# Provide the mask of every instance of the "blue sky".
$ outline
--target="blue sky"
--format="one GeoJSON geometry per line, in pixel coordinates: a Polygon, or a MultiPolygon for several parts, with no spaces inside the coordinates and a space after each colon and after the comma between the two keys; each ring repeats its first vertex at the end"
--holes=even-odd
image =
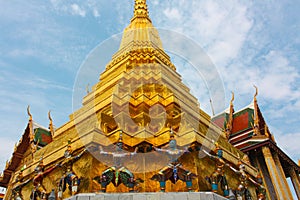
{"type": "MultiPolygon", "coordinates": [[[[296,161],[300,158],[300,133],[298,125],[300,124],[300,23],[298,11],[300,1],[287,1],[272,0],[264,1],[202,0],[148,0],[149,12],[154,25],[159,28],[176,31],[189,37],[201,46],[215,65],[220,74],[223,81],[226,94],[226,102],[230,101],[230,91],[235,91],[236,97],[234,104],[237,111],[251,103],[254,92],[253,84],[257,85],[259,89],[258,102],[265,118],[280,147],[296,161]]],[[[72,112],[72,94],[77,72],[85,58],[94,48],[106,39],[121,32],[129,22],[133,13],[134,0],[94,0],[78,1],[72,0],[22,1],[18,0],[10,1],[0,0],[0,127],[0,171],[4,168],[6,160],[10,158],[14,145],[20,138],[28,122],[26,107],[30,105],[34,120],[47,127],[48,123],[47,114],[48,110],[52,110],[52,117],[57,128],[68,121],[68,117],[72,112]]],[[[190,84],[203,109],[211,114],[208,100],[197,93],[197,87],[190,84]]],[[[187,83],[189,79],[189,70],[181,70],[184,79],[187,83]]]]}

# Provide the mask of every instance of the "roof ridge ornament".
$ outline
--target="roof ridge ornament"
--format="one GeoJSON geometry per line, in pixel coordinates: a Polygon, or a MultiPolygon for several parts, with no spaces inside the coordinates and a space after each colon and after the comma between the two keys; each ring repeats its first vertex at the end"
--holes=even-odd
{"type": "Polygon", "coordinates": [[[258,109],[257,99],[258,91],[258,87],[254,85],[253,85],[256,90],[255,93],[253,102],[254,104],[254,128],[253,126],[254,130],[254,135],[259,135],[260,133],[258,132],[260,132],[259,128],[260,130],[259,124],[258,109]]]}
{"type": "Polygon", "coordinates": [[[256,98],[258,95],[258,87],[255,85],[253,85],[256,90],[254,97],[255,102],[257,99],[256,98]]]}
{"type": "Polygon", "coordinates": [[[32,119],[32,114],[30,112],[30,105],[28,105],[27,109],[27,113],[29,117],[29,120],[32,121],[33,117],[32,119]]]}
{"type": "Polygon", "coordinates": [[[233,119],[234,109],[233,102],[235,98],[234,93],[235,92],[230,92],[232,93],[232,97],[230,103],[229,114],[229,118],[227,124],[226,122],[226,127],[225,131],[227,139],[229,139],[230,136],[232,132],[233,124],[233,119]]]}
{"type": "Polygon", "coordinates": [[[232,95],[232,97],[230,103],[232,106],[234,99],[235,101],[235,96],[233,91],[231,91],[232,95]]]}
{"type": "Polygon", "coordinates": [[[54,133],[55,133],[54,129],[53,122],[51,115],[51,110],[49,110],[48,115],[49,120],[50,120],[49,124],[49,128],[51,135],[52,139],[54,137],[54,133]]]}

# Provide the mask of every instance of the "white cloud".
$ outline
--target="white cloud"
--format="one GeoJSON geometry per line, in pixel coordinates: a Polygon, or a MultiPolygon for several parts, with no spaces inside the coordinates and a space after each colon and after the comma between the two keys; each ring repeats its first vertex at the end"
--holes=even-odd
{"type": "Polygon", "coordinates": [[[100,17],[99,11],[95,8],[93,10],[93,16],[96,17],[100,17]]]}
{"type": "Polygon", "coordinates": [[[164,10],[165,17],[166,15],[169,19],[174,20],[179,20],[181,17],[179,10],[175,8],[166,8],[168,9],[164,10]]]}
{"type": "Polygon", "coordinates": [[[281,52],[277,51],[270,51],[265,57],[265,66],[261,67],[261,75],[259,83],[260,83],[261,93],[267,98],[277,101],[287,99],[291,100],[300,98],[300,92],[299,88],[294,88],[298,81],[300,77],[298,69],[290,65],[289,61],[281,52]]]}
{"type": "Polygon", "coordinates": [[[72,10],[71,11],[73,15],[80,15],[81,17],[85,17],[86,13],[87,12],[83,9],[77,4],[72,4],[71,7],[72,10]]]}

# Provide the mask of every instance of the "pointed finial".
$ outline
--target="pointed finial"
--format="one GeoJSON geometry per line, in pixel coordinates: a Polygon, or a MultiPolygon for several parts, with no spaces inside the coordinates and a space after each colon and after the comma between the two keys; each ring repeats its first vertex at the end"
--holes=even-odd
{"type": "Polygon", "coordinates": [[[147,5],[146,0],[135,0],[134,11],[134,18],[132,19],[139,17],[144,17],[149,19],[150,20],[149,18],[147,5]]]}
{"type": "Polygon", "coordinates": [[[48,113],[48,117],[51,123],[52,123],[51,112],[51,110],[49,110],[48,113]]]}
{"type": "Polygon", "coordinates": [[[7,169],[9,166],[9,160],[6,161],[5,169],[7,169]]]}
{"type": "Polygon", "coordinates": [[[230,92],[232,93],[232,97],[230,103],[229,119],[228,120],[226,123],[226,127],[225,131],[227,139],[229,139],[230,136],[232,132],[233,123],[233,119],[234,109],[233,102],[235,97],[234,96],[234,92],[230,92]]]}
{"type": "Polygon", "coordinates": [[[258,87],[254,85],[253,85],[256,90],[254,97],[254,99],[255,101],[258,94],[258,87]]]}
{"type": "Polygon", "coordinates": [[[29,117],[29,120],[32,121],[32,116],[30,112],[30,105],[28,105],[27,109],[27,113],[29,117]]]}
{"type": "Polygon", "coordinates": [[[230,92],[232,93],[232,97],[230,103],[231,104],[233,104],[234,98],[235,100],[234,92],[230,92]]]}
{"type": "Polygon", "coordinates": [[[257,98],[256,98],[258,94],[258,90],[257,86],[253,85],[256,90],[254,97],[254,117],[253,115],[254,123],[254,135],[256,135],[260,134],[259,120],[258,113],[258,109],[257,98]]]}
{"type": "Polygon", "coordinates": [[[49,124],[49,128],[52,138],[54,137],[54,132],[53,121],[51,115],[51,110],[49,110],[48,115],[49,120],[50,120],[49,124]]]}
{"type": "Polygon", "coordinates": [[[300,158],[298,161],[298,166],[300,166],[300,158]]]}
{"type": "Polygon", "coordinates": [[[16,152],[17,151],[18,143],[15,143],[14,148],[14,152],[16,152]]]}

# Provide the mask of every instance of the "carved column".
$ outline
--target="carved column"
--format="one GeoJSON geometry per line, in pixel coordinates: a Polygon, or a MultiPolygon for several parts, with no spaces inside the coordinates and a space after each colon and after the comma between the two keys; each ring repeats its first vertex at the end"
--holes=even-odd
{"type": "Polygon", "coordinates": [[[277,153],[274,153],[273,157],[278,171],[280,180],[286,195],[287,195],[288,199],[293,199],[293,197],[287,181],[287,178],[286,177],[280,161],[279,157],[277,153]]]}
{"type": "Polygon", "coordinates": [[[292,184],[293,182],[294,189],[299,200],[300,198],[300,184],[299,175],[295,172],[294,168],[291,167],[289,170],[289,173],[291,178],[292,184]]]}
{"type": "Polygon", "coordinates": [[[271,152],[269,148],[269,147],[264,146],[266,147],[262,147],[262,150],[265,161],[270,175],[271,180],[275,190],[276,194],[278,198],[278,199],[283,200],[288,199],[290,198],[286,197],[285,192],[283,189],[283,187],[280,180],[279,174],[277,170],[276,165],[271,152]]]}

